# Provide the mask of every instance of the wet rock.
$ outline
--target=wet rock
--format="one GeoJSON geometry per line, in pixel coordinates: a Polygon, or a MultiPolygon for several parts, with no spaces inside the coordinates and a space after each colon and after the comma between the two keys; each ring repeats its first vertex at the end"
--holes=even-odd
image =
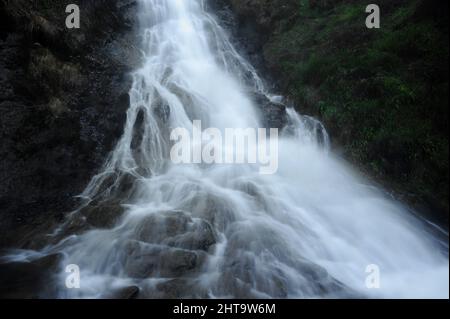
{"type": "Polygon", "coordinates": [[[127,244],[125,249],[126,255],[126,259],[124,263],[124,270],[129,277],[136,278],[147,278],[154,274],[158,270],[158,266],[159,256],[162,251],[161,247],[150,246],[138,242],[132,241],[127,244]]]}
{"type": "Polygon", "coordinates": [[[97,181],[97,195],[90,204],[93,206],[115,206],[127,201],[133,193],[135,184],[138,178],[133,174],[126,172],[110,172],[105,175],[97,181]]]}
{"type": "Polygon", "coordinates": [[[286,106],[281,103],[277,103],[269,100],[266,96],[259,94],[253,94],[253,101],[259,108],[262,112],[265,127],[269,129],[274,128],[280,129],[280,130],[286,126],[287,122],[286,106]]]}
{"type": "Polygon", "coordinates": [[[143,137],[145,130],[144,131],[145,117],[145,112],[142,108],[138,113],[134,124],[132,141],[131,142],[131,149],[136,153],[140,151],[140,147],[142,143],[143,137]]]}
{"type": "Polygon", "coordinates": [[[61,27],[58,28],[55,24],[51,22],[43,16],[36,14],[37,15],[32,15],[29,23],[29,27],[31,34],[32,38],[37,42],[55,45],[58,45],[58,41],[63,35],[63,31],[61,27]]]}
{"type": "Polygon", "coordinates": [[[28,69],[28,74],[29,80],[35,87],[36,92],[31,92],[39,95],[37,98],[47,98],[51,100],[59,99],[63,96],[62,91],[77,90],[87,79],[80,74],[80,67],[73,63],[61,60],[50,50],[36,43],[30,53],[30,61],[28,69]],[[42,94],[46,94],[48,96],[43,96],[42,94]]]}
{"type": "Polygon", "coordinates": [[[108,205],[108,203],[104,203],[106,204],[102,204],[95,206],[89,206],[84,208],[81,213],[86,217],[86,222],[95,228],[112,228],[117,222],[122,215],[124,211],[123,207],[119,204],[108,205]]]}
{"type": "Polygon", "coordinates": [[[170,117],[170,108],[168,105],[164,104],[159,104],[161,105],[156,106],[154,110],[154,112],[163,123],[167,123],[170,117]]]}
{"type": "Polygon", "coordinates": [[[49,108],[55,117],[57,117],[64,114],[64,113],[69,111],[67,107],[63,101],[61,99],[57,98],[53,98],[49,101],[48,106],[49,108]]]}
{"type": "Polygon", "coordinates": [[[217,290],[215,293],[220,296],[224,295],[226,296],[231,295],[235,298],[240,299],[255,299],[263,297],[267,297],[260,294],[259,295],[252,290],[252,285],[249,283],[243,281],[238,278],[231,272],[225,270],[222,274],[219,282],[217,290]]]}
{"type": "Polygon", "coordinates": [[[216,231],[221,232],[225,231],[229,224],[233,223],[236,219],[235,213],[229,203],[228,203],[222,198],[207,193],[199,192],[198,194],[186,208],[188,210],[192,212],[194,217],[203,219],[209,223],[216,231]]]}
{"type": "Polygon", "coordinates": [[[291,250],[289,246],[279,234],[261,224],[254,223],[250,226],[245,223],[235,223],[226,233],[228,241],[224,254],[224,262],[219,287],[225,291],[231,292],[233,296],[240,296],[244,298],[266,298],[271,297],[280,298],[295,297],[312,298],[322,296],[329,296],[347,294],[350,290],[333,277],[323,268],[311,261],[298,254],[295,250],[291,250]],[[303,296],[297,296],[300,290],[303,296]]]}
{"type": "Polygon", "coordinates": [[[134,299],[138,298],[140,292],[140,288],[136,286],[131,286],[127,287],[118,289],[107,295],[102,298],[104,299],[134,299]]]}
{"type": "Polygon", "coordinates": [[[194,219],[184,212],[178,212],[165,212],[152,215],[146,218],[141,222],[138,230],[136,239],[149,243],[156,244],[160,244],[184,249],[208,251],[210,247],[216,243],[216,237],[213,229],[207,221],[199,219],[194,219]]]}
{"type": "Polygon", "coordinates": [[[168,249],[163,252],[160,257],[160,275],[163,277],[179,277],[187,273],[197,269],[201,263],[200,255],[196,252],[186,250],[178,249],[168,249]]]}
{"type": "Polygon", "coordinates": [[[279,268],[276,263],[272,264],[266,260],[261,260],[256,256],[251,253],[243,253],[233,257],[228,257],[220,281],[219,288],[229,292],[237,298],[293,298],[291,297],[313,298],[321,296],[327,296],[331,297],[336,296],[356,296],[357,294],[340,282],[329,275],[325,269],[311,262],[305,260],[301,260],[292,265],[287,264],[279,268]],[[295,281],[292,281],[292,272],[296,272],[295,281]],[[302,295],[298,296],[299,286],[301,286],[302,295]],[[286,267],[290,268],[289,273],[282,269],[287,269],[286,267]]]}
{"type": "Polygon", "coordinates": [[[62,256],[58,254],[54,254],[29,262],[16,262],[0,264],[0,298],[5,299],[27,299],[44,298],[52,296],[54,293],[53,289],[56,287],[54,280],[54,276],[58,271],[59,264],[62,259],[62,256]]]}
{"type": "Polygon", "coordinates": [[[0,226],[0,247],[29,247],[34,245],[33,234],[46,233],[48,229],[64,220],[64,214],[73,211],[80,203],[76,198],[102,165],[122,133],[129,101],[128,93],[132,78],[126,75],[139,63],[139,51],[134,45],[136,37],[133,27],[136,10],[136,1],[115,0],[106,2],[101,0],[84,1],[79,5],[82,12],[82,27],[77,30],[65,29],[65,3],[57,0],[47,1],[45,5],[40,1],[18,0],[0,3],[1,30],[0,35],[0,127],[2,132],[0,178],[0,207],[2,222],[0,226]]]}
{"type": "Polygon", "coordinates": [[[67,220],[63,230],[57,238],[62,239],[67,236],[74,235],[78,235],[84,232],[89,229],[89,226],[86,221],[86,217],[82,214],[76,213],[67,220]]]}
{"type": "Polygon", "coordinates": [[[165,212],[148,216],[141,222],[137,234],[137,239],[143,241],[150,243],[160,243],[168,237],[173,237],[184,233],[188,230],[188,225],[192,220],[185,212],[172,211],[174,212],[165,212]]]}
{"type": "Polygon", "coordinates": [[[185,249],[194,250],[199,250],[208,251],[210,247],[216,243],[216,238],[215,233],[210,224],[203,220],[199,220],[189,227],[189,230],[184,233],[164,240],[163,243],[167,245],[185,249]]]}
{"type": "Polygon", "coordinates": [[[189,279],[181,279],[177,278],[158,284],[156,288],[157,292],[151,292],[150,296],[154,298],[174,299],[187,298],[207,298],[207,294],[201,291],[201,288],[197,286],[189,279]]]}
{"type": "Polygon", "coordinates": [[[298,2],[295,0],[280,0],[276,1],[270,0],[231,0],[231,6],[233,10],[238,16],[240,20],[252,20],[257,25],[261,32],[268,32],[273,31],[273,28],[276,22],[283,18],[289,17],[296,13],[298,6],[298,2]]]}
{"type": "Polygon", "coordinates": [[[131,277],[136,278],[163,277],[182,277],[199,270],[203,264],[206,258],[206,254],[198,251],[192,251],[164,246],[147,244],[135,241],[130,241],[126,246],[126,259],[124,265],[125,272],[131,277]]]}

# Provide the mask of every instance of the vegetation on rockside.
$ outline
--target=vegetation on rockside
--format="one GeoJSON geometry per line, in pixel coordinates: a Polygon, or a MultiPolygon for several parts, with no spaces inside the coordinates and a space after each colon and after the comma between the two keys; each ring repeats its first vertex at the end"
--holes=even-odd
{"type": "MultiPolygon", "coordinates": [[[[292,13],[283,17],[271,16],[271,33],[263,47],[266,64],[280,82],[285,92],[295,103],[301,112],[317,116],[324,122],[347,159],[359,165],[369,174],[401,194],[407,194],[407,200],[414,204],[424,204],[432,210],[441,212],[448,219],[448,49],[448,3],[444,1],[404,0],[380,0],[376,2],[381,7],[381,29],[367,29],[365,25],[366,14],[365,9],[370,2],[351,0],[330,1],[324,0],[284,0],[276,3],[287,12],[292,13]]],[[[243,1],[235,1],[257,8],[267,6],[267,2],[273,5],[275,1],[253,1],[258,5],[243,1]]],[[[256,18],[266,23],[268,19],[256,18]]]]}

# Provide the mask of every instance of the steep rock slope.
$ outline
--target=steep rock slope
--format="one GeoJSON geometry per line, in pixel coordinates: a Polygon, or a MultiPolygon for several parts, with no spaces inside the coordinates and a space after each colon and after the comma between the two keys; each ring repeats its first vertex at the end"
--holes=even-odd
{"type": "Polygon", "coordinates": [[[115,1],[93,0],[77,1],[81,11],[81,29],[67,29],[65,25],[65,8],[71,1],[0,0],[0,130],[1,134],[0,153],[1,160],[0,171],[0,247],[29,247],[32,241],[32,233],[42,233],[77,205],[74,197],[81,192],[93,174],[101,165],[117,139],[121,134],[129,101],[128,92],[131,84],[128,74],[137,60],[133,27],[135,1],[119,0],[115,1]]]}

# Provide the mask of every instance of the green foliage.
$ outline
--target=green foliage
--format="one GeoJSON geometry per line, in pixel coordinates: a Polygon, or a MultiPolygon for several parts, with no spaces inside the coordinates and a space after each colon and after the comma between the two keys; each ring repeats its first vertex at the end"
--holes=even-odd
{"type": "Polygon", "coordinates": [[[289,93],[298,103],[300,110],[320,117],[332,132],[332,134],[344,148],[348,158],[363,165],[369,172],[404,190],[412,192],[423,198],[433,197],[448,211],[448,71],[448,23],[423,12],[424,1],[379,1],[382,9],[382,28],[369,30],[365,26],[365,6],[356,1],[339,1],[329,8],[312,8],[309,1],[300,0],[299,5],[299,17],[296,23],[288,30],[278,32],[266,47],[265,56],[276,71],[282,73],[289,93]]]}

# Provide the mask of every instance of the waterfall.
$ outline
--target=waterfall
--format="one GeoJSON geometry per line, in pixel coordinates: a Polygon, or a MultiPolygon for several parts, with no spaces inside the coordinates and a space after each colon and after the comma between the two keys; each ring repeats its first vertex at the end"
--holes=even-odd
{"type": "Polygon", "coordinates": [[[193,120],[201,120],[205,127],[213,127],[223,131],[228,128],[264,128],[262,115],[255,95],[270,101],[278,100],[267,89],[255,70],[234,48],[225,32],[201,0],[139,0],[139,23],[143,64],[134,72],[128,112],[123,134],[99,174],[95,176],[82,194],[83,203],[53,235],[54,241],[39,254],[60,253],[64,256],[58,282],[63,283],[67,274],[63,268],[70,264],[78,265],[81,272],[80,289],[66,289],[62,284],[55,289],[59,298],[101,298],[124,287],[138,286],[141,298],[319,298],[366,297],[370,298],[449,297],[448,245],[438,240],[424,222],[412,215],[407,209],[364,180],[329,150],[329,138],[323,125],[315,119],[297,114],[293,109],[287,108],[287,126],[280,132],[277,174],[261,175],[254,165],[230,165],[174,164],[170,159],[170,133],[175,127],[192,130],[193,120]],[[379,270],[379,287],[368,287],[367,278],[371,276],[371,266],[379,270]],[[90,222],[107,219],[107,226],[90,222]]]}

